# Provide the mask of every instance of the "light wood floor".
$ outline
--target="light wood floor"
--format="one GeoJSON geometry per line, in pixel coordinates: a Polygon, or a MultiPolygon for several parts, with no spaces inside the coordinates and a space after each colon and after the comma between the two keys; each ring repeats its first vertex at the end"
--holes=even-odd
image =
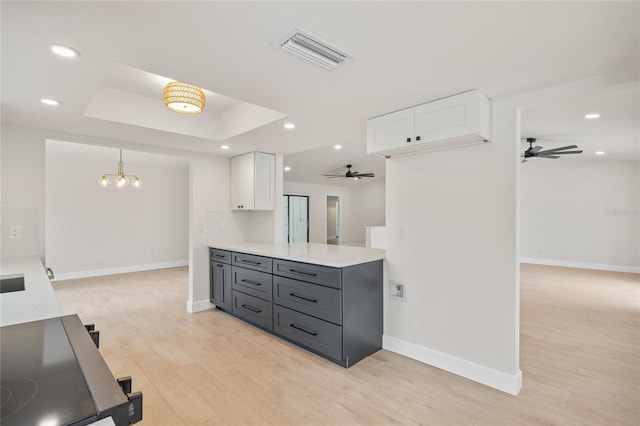
{"type": "Polygon", "coordinates": [[[637,275],[529,265],[522,265],[521,318],[521,368],[524,380],[520,395],[515,397],[384,350],[346,370],[213,309],[192,315],[186,312],[187,268],[180,268],[59,282],[53,285],[66,314],[77,312],[85,323],[94,322],[100,331],[101,351],[115,376],[132,375],[135,389],[144,392],[144,425],[179,425],[250,424],[303,425],[326,424],[532,425],[547,424],[570,425],[640,425],[640,286],[637,275]]]}

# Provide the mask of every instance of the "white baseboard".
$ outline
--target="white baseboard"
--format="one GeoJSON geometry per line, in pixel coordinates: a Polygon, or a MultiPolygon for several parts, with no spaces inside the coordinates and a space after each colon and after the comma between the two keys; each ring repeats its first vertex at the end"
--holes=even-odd
{"type": "Polygon", "coordinates": [[[522,385],[522,373],[519,369],[515,374],[509,374],[444,353],[390,336],[384,334],[383,339],[383,348],[458,375],[510,394],[516,395],[520,392],[522,385]]]}
{"type": "Polygon", "coordinates": [[[55,279],[51,281],[59,281],[64,280],[85,278],[109,275],[144,271],[177,267],[188,266],[188,260],[184,260],[182,261],[175,261],[151,264],[128,266],[94,270],[64,273],[55,274],[55,279]]]}
{"type": "Polygon", "coordinates": [[[216,306],[207,299],[203,299],[205,300],[195,301],[187,301],[187,311],[191,313],[194,313],[214,308],[216,306]]]}
{"type": "Polygon", "coordinates": [[[521,258],[519,262],[524,263],[546,265],[551,266],[555,266],[576,268],[598,270],[618,272],[633,273],[640,274],[640,267],[601,264],[566,261],[545,259],[521,258]]]}

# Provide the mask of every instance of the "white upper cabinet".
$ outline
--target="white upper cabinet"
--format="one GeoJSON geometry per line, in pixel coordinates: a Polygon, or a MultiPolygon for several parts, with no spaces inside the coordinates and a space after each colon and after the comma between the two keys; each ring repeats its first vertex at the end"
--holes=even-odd
{"type": "Polygon", "coordinates": [[[491,100],[477,90],[467,92],[367,120],[367,153],[372,154],[379,154],[389,156],[453,147],[491,141],[491,100]]]}
{"type": "Polygon", "coordinates": [[[231,188],[230,193],[232,210],[273,210],[275,206],[275,155],[258,152],[252,152],[231,158],[231,188]]]}

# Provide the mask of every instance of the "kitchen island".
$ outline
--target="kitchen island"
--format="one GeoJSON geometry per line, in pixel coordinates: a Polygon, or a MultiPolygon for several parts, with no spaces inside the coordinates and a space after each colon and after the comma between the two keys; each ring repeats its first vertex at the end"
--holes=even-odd
{"type": "Polygon", "coordinates": [[[210,244],[210,302],[228,313],[347,368],[381,349],[383,326],[383,250],[309,243],[264,244],[260,243],[210,244]]]}

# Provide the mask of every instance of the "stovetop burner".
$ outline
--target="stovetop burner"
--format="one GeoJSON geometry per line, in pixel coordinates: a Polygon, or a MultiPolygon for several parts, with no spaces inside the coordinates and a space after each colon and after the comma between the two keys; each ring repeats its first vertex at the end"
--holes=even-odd
{"type": "Polygon", "coordinates": [[[33,400],[38,391],[38,385],[36,381],[26,377],[2,377],[0,380],[1,400],[0,411],[2,411],[2,417],[5,421],[26,406],[33,400]]]}

